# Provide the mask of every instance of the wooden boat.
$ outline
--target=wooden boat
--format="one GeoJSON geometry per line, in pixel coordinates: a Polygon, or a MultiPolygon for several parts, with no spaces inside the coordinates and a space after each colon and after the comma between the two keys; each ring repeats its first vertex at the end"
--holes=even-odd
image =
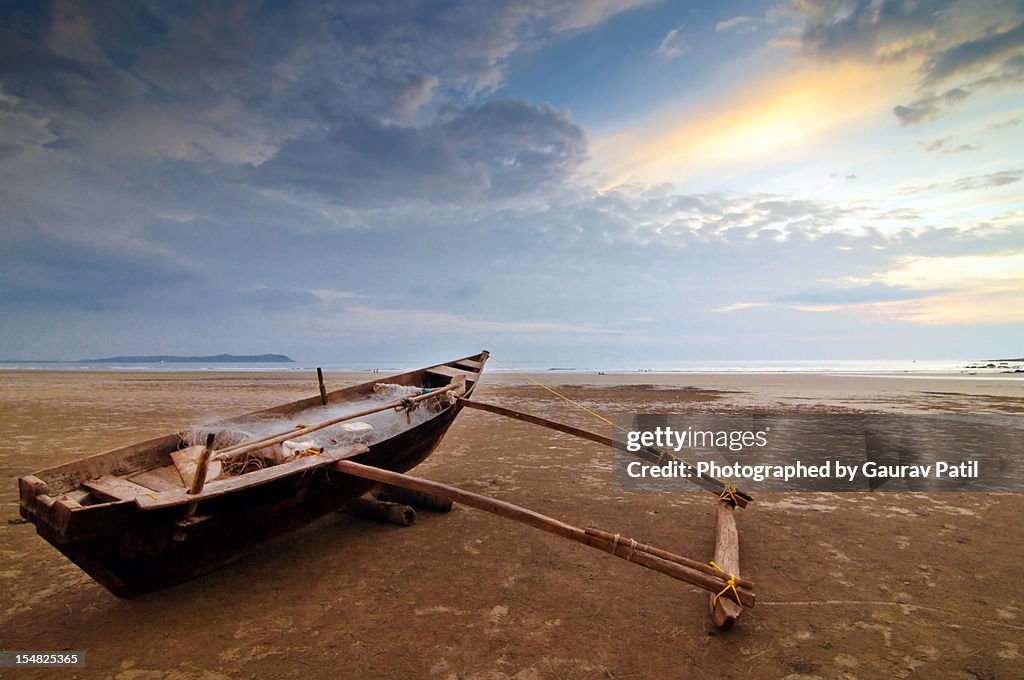
{"type": "Polygon", "coordinates": [[[128,598],[202,575],[359,498],[376,485],[374,481],[342,473],[334,465],[343,459],[386,470],[404,472],[423,462],[434,450],[464,405],[457,397],[471,396],[489,354],[484,353],[330,392],[320,383],[320,395],[222,421],[209,428],[230,428],[233,424],[266,419],[306,423],[321,420],[334,424],[372,413],[407,422],[391,432],[320,450],[311,448],[281,462],[265,457],[302,436],[325,429],[323,425],[288,430],[281,436],[218,450],[211,435],[189,474],[183,473],[179,452],[196,448],[185,432],[170,434],[36,472],[19,480],[21,513],[47,541],[115,595],[128,598]],[[203,471],[219,460],[244,461],[241,470],[210,479],[203,471]],[[378,383],[415,388],[392,404],[373,392],[378,383]],[[329,418],[350,403],[357,413],[329,418]],[[358,411],[359,403],[377,403],[375,407],[358,411]]]}

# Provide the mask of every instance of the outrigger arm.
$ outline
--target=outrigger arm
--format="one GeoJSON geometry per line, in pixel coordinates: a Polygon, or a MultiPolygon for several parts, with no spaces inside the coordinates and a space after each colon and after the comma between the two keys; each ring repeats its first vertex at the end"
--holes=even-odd
{"type": "Polygon", "coordinates": [[[700,474],[694,467],[655,447],[644,447],[637,451],[629,451],[624,443],[607,436],[541,417],[487,403],[459,397],[457,402],[464,406],[527,422],[609,446],[655,464],[663,463],[667,460],[675,460],[691,474],[684,478],[708,491],[720,496],[727,495],[730,501],[741,507],[746,507],[748,501],[754,500],[750,495],[727,486],[724,482],[716,478],[700,474]]]}

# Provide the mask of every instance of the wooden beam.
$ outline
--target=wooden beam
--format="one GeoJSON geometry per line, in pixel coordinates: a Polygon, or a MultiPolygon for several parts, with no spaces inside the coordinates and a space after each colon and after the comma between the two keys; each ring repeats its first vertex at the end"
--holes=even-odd
{"type": "MultiPolygon", "coordinates": [[[[715,562],[725,574],[737,577],[736,581],[738,585],[740,572],[738,531],[736,525],[733,506],[727,501],[717,501],[715,562]]],[[[715,625],[722,630],[732,626],[741,614],[743,607],[724,595],[720,596],[712,595],[709,599],[710,614],[715,625]]]]}
{"type": "MultiPolygon", "coordinates": [[[[488,412],[544,427],[608,446],[653,463],[664,463],[666,459],[674,458],[670,454],[651,447],[646,447],[636,452],[626,450],[625,442],[619,442],[610,437],[541,417],[486,403],[459,397],[458,402],[464,406],[488,412]]],[[[725,491],[725,486],[719,479],[699,474],[695,468],[680,460],[680,464],[692,473],[685,479],[717,495],[725,491]]],[[[742,491],[734,491],[737,504],[741,507],[745,507],[752,497],[742,491]]]]}
{"type": "MultiPolygon", "coordinates": [[[[517,505],[440,483],[357,463],[350,460],[342,460],[333,464],[333,470],[346,474],[449,498],[456,502],[501,516],[600,550],[713,592],[720,592],[725,586],[725,580],[655,556],[647,552],[634,550],[626,554],[616,550],[606,539],[588,534],[582,529],[517,505]]],[[[737,591],[741,602],[746,606],[753,606],[755,599],[754,593],[740,587],[737,591]]]]}

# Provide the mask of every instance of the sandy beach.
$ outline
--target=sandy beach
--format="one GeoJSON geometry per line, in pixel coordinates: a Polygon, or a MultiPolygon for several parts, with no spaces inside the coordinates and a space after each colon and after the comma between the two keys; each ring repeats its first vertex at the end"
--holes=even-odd
{"type": "MultiPolygon", "coordinates": [[[[726,634],[712,629],[705,592],[605,555],[461,506],[446,516],[421,512],[416,526],[401,529],[334,514],[225,570],[130,602],[116,599],[59,554],[18,517],[17,477],[41,468],[187,426],[212,416],[227,416],[315,394],[315,379],[292,373],[153,373],[0,371],[0,501],[5,521],[0,522],[0,648],[8,650],[79,650],[87,653],[86,669],[0,671],[1,677],[156,678],[313,677],[479,679],[695,677],[738,678],[1019,678],[1024,648],[1024,609],[1018,575],[1024,498],[1021,494],[763,494],[738,515],[743,574],[757,582],[758,603],[726,634]]],[[[692,557],[710,560],[714,550],[714,499],[704,494],[616,494],[612,489],[609,452],[602,447],[486,413],[465,411],[432,457],[415,474],[514,502],[570,522],[622,533],[692,557]]],[[[1010,376],[842,376],[787,374],[566,374],[536,376],[596,411],[668,413],[757,407],[790,409],[1024,414],[1024,380],[1010,376]]],[[[593,418],[516,375],[489,374],[476,397],[597,430],[593,418]]],[[[366,374],[328,374],[330,388],[372,379],[366,374]]]]}

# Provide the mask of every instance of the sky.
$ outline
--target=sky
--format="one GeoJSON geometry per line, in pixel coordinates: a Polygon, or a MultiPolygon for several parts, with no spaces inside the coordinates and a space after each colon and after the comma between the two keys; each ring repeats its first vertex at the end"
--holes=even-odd
{"type": "Polygon", "coordinates": [[[356,2],[118,2],[61,0],[0,5],[0,359],[66,359],[131,354],[285,353],[301,361],[439,361],[488,348],[504,361],[589,366],[718,360],[991,358],[1024,356],[1024,1],[794,0],[787,2],[675,2],[647,0],[516,0],[356,2]]]}

